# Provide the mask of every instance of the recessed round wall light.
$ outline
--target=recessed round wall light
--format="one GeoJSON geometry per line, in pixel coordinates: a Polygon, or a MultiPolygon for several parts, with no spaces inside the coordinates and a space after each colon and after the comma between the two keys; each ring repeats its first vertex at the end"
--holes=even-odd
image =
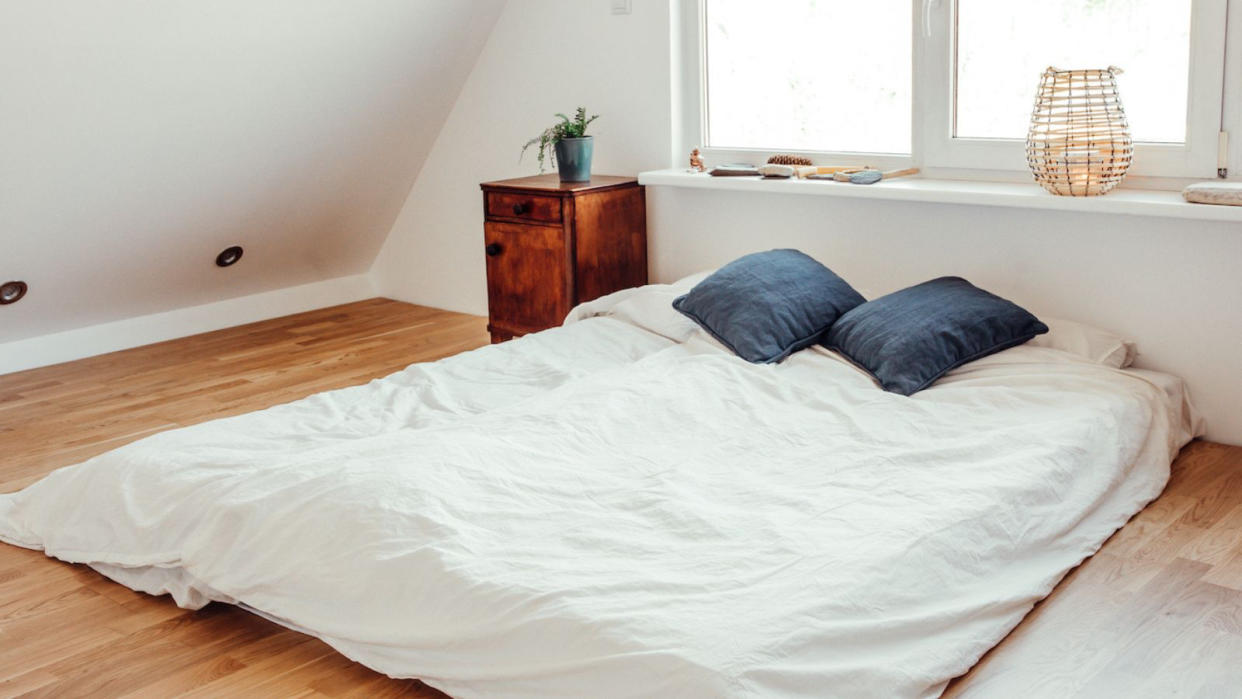
{"type": "Polygon", "coordinates": [[[22,299],[26,294],[28,290],[28,285],[22,281],[9,281],[0,285],[0,305],[6,305],[14,303],[22,299]]]}
{"type": "Polygon", "coordinates": [[[227,267],[232,265],[239,261],[243,255],[243,248],[239,246],[232,246],[222,251],[216,258],[216,265],[220,267],[227,267]]]}

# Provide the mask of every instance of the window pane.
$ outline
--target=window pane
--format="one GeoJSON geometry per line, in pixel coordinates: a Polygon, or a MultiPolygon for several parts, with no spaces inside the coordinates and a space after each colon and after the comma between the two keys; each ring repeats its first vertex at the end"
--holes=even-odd
{"type": "Polygon", "coordinates": [[[1050,65],[1063,70],[1117,66],[1125,71],[1118,78],[1119,91],[1135,141],[1179,143],[1185,141],[1189,68],[1191,0],[958,0],[958,19],[956,136],[975,138],[1025,138],[1041,73],[1050,65]]]}
{"type": "Polygon", "coordinates": [[[706,16],[708,145],[715,147],[894,153],[910,153],[911,132],[911,0],[820,1],[812,0],[706,0],[706,16]]]}

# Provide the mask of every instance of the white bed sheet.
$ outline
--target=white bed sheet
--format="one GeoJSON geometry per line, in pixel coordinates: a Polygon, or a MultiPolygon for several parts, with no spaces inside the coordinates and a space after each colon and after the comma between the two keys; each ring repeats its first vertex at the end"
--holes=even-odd
{"type": "Polygon", "coordinates": [[[910,399],[880,391],[866,375],[825,349],[804,350],[778,366],[754,366],[735,358],[667,305],[689,282],[615,294],[577,309],[563,328],[408,369],[382,380],[246,415],[159,434],[53,474],[19,493],[0,496],[0,540],[86,564],[137,590],[172,594],[183,607],[230,601],[322,638],[348,656],[395,677],[417,677],[456,696],[556,697],[609,696],[919,697],[936,695],[1004,636],[1057,581],[1163,489],[1172,457],[1200,428],[1179,380],[1159,373],[1108,369],[1049,348],[1018,347],[970,364],[910,399]]]}

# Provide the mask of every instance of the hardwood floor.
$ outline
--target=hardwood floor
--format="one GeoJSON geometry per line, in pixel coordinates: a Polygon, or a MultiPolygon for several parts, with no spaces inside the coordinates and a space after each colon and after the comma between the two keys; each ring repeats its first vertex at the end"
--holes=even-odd
{"type": "Polygon", "coordinates": [[[1014,631],[946,692],[945,697],[1192,697],[1196,699],[1242,698],[1242,448],[1196,440],[1184,449],[1174,464],[1172,477],[1164,493],[1109,539],[1099,552],[1065,577],[1051,595],[1035,607],[1014,631]]]}
{"type": "MultiPolygon", "coordinates": [[[[1008,638],[946,692],[950,697],[1242,697],[1242,449],[1198,441],[1182,452],[1167,492],[1114,536],[1097,555],[1067,577],[1008,638]]],[[[430,360],[485,344],[488,337],[483,319],[377,299],[0,377],[0,493],[21,488],[48,472],[161,430],[253,410],[385,375],[414,362],[430,360]]],[[[442,696],[419,682],[391,680],[348,660],[317,640],[279,627],[233,607],[215,604],[195,613],[177,609],[168,599],[135,593],[85,568],[53,561],[36,552],[0,545],[0,696],[424,696],[442,696]]]]}

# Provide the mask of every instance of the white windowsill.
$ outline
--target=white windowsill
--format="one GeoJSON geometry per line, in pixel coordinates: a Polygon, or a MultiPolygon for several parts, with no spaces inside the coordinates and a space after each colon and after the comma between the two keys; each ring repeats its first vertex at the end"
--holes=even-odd
{"type": "Polygon", "coordinates": [[[865,199],[891,200],[1057,210],[1107,214],[1124,214],[1201,220],[1242,222],[1242,206],[1230,206],[1194,204],[1184,201],[1180,192],[1168,191],[1120,189],[1099,197],[1072,197],[1052,195],[1034,183],[1027,184],[926,179],[918,177],[907,177],[866,185],[810,180],[768,180],[751,177],[713,177],[705,173],[693,173],[680,169],[670,169],[639,173],[639,183],[648,186],[666,186],[729,191],[798,194],[865,199]]]}

